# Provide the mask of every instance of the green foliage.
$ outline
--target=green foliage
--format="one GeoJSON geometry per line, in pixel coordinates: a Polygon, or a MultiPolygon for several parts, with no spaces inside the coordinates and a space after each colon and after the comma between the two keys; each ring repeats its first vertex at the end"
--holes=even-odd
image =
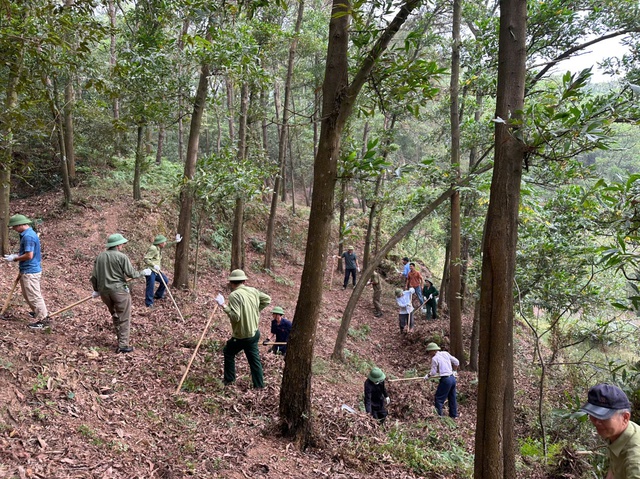
{"type": "Polygon", "coordinates": [[[519,440],[520,454],[523,456],[535,459],[545,459],[545,461],[553,461],[554,459],[562,450],[563,445],[559,443],[547,443],[547,451],[546,455],[541,440],[527,437],[519,440]]]}
{"type": "Polygon", "coordinates": [[[344,353],[345,357],[350,364],[361,374],[367,376],[372,368],[375,367],[375,363],[370,359],[364,358],[357,354],[345,348],[344,353]]]}

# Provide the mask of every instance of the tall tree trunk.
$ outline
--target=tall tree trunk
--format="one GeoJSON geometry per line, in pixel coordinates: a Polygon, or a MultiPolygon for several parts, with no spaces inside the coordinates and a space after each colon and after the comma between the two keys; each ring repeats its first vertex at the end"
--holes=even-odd
{"type": "MultiPolygon", "coordinates": [[[[451,198],[450,225],[451,242],[450,261],[449,315],[450,319],[450,351],[460,362],[460,369],[466,368],[462,332],[461,291],[461,249],[460,196],[459,191],[455,191],[451,198]]],[[[460,50],[461,0],[453,0],[452,45],[452,52],[450,86],[451,153],[451,164],[455,180],[460,179],[460,139],[459,96],[460,50]]]]}
{"type": "Polygon", "coordinates": [[[515,270],[518,218],[522,170],[525,147],[517,138],[518,121],[524,108],[524,99],[526,68],[526,28],[527,0],[501,0],[500,5],[500,16],[496,116],[505,122],[495,122],[495,158],[486,223],[481,280],[479,364],[474,479],[507,479],[515,477],[513,350],[513,286],[515,270]]]}
{"type": "Polygon", "coordinates": [[[348,57],[350,12],[351,4],[342,0],[334,0],[329,27],[329,37],[323,91],[322,124],[317,154],[314,165],[314,182],[305,258],[298,300],[284,368],[279,407],[282,433],[292,438],[301,449],[309,444],[311,433],[311,371],[318,318],[322,301],[324,277],[334,204],[334,190],[337,177],[337,161],[339,157],[341,136],[359,93],[377,61],[413,9],[419,4],[420,0],[410,0],[402,6],[396,16],[382,33],[354,76],[352,83],[348,84],[348,57]]]}
{"type": "Polygon", "coordinates": [[[291,136],[289,135],[288,147],[289,155],[289,164],[290,182],[291,204],[291,214],[295,216],[296,214],[295,184],[294,171],[294,165],[293,142],[291,136]]]}
{"type": "MultiPolygon", "coordinates": [[[[343,252],[347,249],[347,245],[345,245],[345,236],[344,238],[345,226],[346,208],[345,204],[347,192],[347,181],[344,177],[340,179],[339,215],[339,248],[338,255],[341,256],[343,252]]],[[[339,260],[337,269],[341,274],[343,271],[343,262],[339,260]]]]}
{"type": "Polygon", "coordinates": [[[480,309],[480,305],[477,299],[474,303],[474,309],[471,335],[470,344],[469,361],[468,370],[478,372],[478,361],[479,343],[480,309]]]}
{"type": "MultiPolygon", "coordinates": [[[[378,209],[380,195],[385,173],[381,172],[377,177],[372,200],[370,203],[369,219],[367,225],[367,229],[365,237],[365,242],[363,256],[363,269],[365,269],[369,263],[371,252],[371,246],[373,239],[373,232],[376,221],[376,216],[379,214],[378,209]]],[[[384,124],[385,136],[383,153],[382,155],[385,160],[388,156],[388,148],[391,142],[397,114],[392,114],[391,117],[385,115],[384,124]]],[[[369,128],[365,126],[365,131],[369,128]]],[[[366,135],[364,140],[366,144],[366,135]]],[[[376,254],[378,250],[376,247],[376,254]]]]}
{"type": "MultiPolygon", "coordinates": [[[[6,83],[6,94],[4,102],[6,121],[0,122],[0,167],[0,220],[3,225],[7,225],[10,218],[10,199],[11,171],[13,163],[13,151],[12,144],[14,127],[13,112],[18,106],[18,84],[23,61],[23,42],[15,44],[19,47],[4,58],[9,67],[6,83]]],[[[9,255],[9,241],[8,228],[0,227],[0,253],[9,255]]]]}
{"type": "Polygon", "coordinates": [[[227,101],[228,129],[229,139],[230,143],[233,143],[235,141],[234,100],[234,89],[233,80],[229,76],[225,76],[225,81],[227,101]]]}
{"type": "MultiPolygon", "coordinates": [[[[239,196],[235,199],[234,220],[232,230],[231,259],[231,270],[244,268],[244,209],[245,201],[242,192],[238,192],[239,196]]],[[[247,137],[248,133],[247,129],[249,96],[249,87],[246,81],[242,85],[241,90],[238,141],[238,147],[237,156],[238,160],[242,160],[246,159],[247,149],[247,137]]]]}
{"type": "MultiPolygon", "coordinates": [[[[178,157],[180,162],[182,162],[184,158],[184,124],[183,119],[184,107],[183,92],[181,88],[178,93],[178,123],[177,127],[178,139],[178,157]]],[[[183,20],[181,32],[177,44],[179,52],[183,52],[184,48],[184,38],[188,31],[190,23],[188,19],[183,20]]],[[[178,62],[178,75],[182,77],[183,69],[183,62],[178,62]]]]}
{"type": "MultiPolygon", "coordinates": [[[[108,0],[108,12],[110,23],[110,47],[109,66],[112,75],[117,61],[116,36],[116,17],[115,0],[108,0]]],[[[114,132],[114,151],[116,155],[122,155],[122,137],[119,124],[120,118],[120,106],[118,97],[114,96],[112,105],[113,117],[115,127],[114,132]]]]}
{"type": "Polygon", "coordinates": [[[160,123],[158,130],[158,140],[156,154],[156,158],[155,160],[157,165],[161,165],[163,152],[164,143],[166,136],[166,131],[164,123],[160,123]]]}
{"type": "Polygon", "coordinates": [[[59,107],[58,100],[58,92],[57,83],[54,78],[53,82],[49,77],[44,76],[43,79],[48,96],[50,111],[56,127],[56,131],[58,150],[61,162],[60,169],[63,182],[64,202],[64,207],[67,209],[72,200],[72,196],[67,165],[65,148],[63,116],[59,107]]]}
{"type": "Polygon", "coordinates": [[[64,137],[65,149],[67,160],[67,165],[70,184],[75,185],[76,183],[76,175],[75,156],[74,137],[73,111],[75,100],[75,94],[71,76],[70,76],[65,87],[65,102],[63,110],[64,112],[64,137]]]}
{"type": "Polygon", "coordinates": [[[438,312],[440,316],[445,309],[446,306],[448,310],[449,292],[449,287],[450,257],[450,245],[451,244],[447,243],[445,249],[445,258],[443,271],[441,283],[440,288],[440,293],[438,299],[438,312]]]}
{"type": "Polygon", "coordinates": [[[137,137],[135,155],[134,175],[133,184],[133,200],[141,200],[141,191],[140,187],[142,170],[142,165],[144,160],[143,147],[144,147],[143,142],[145,127],[142,123],[137,126],[137,137]]]}
{"type": "MultiPolygon", "coordinates": [[[[286,155],[286,150],[288,143],[288,124],[290,116],[291,88],[293,73],[299,33],[303,17],[304,9],[304,1],[300,0],[299,5],[294,35],[290,45],[285,83],[284,101],[282,117],[282,125],[280,129],[278,156],[278,164],[281,171],[284,171],[286,155]]],[[[264,267],[266,269],[271,269],[271,263],[273,252],[273,244],[278,202],[278,192],[280,187],[281,175],[277,175],[274,182],[274,191],[272,195],[270,213],[267,226],[264,267]]]]}
{"type": "Polygon", "coordinates": [[[195,174],[198,151],[200,129],[208,92],[208,79],[210,72],[208,65],[202,65],[201,72],[194,102],[193,112],[190,125],[190,131],[183,175],[184,183],[180,195],[180,210],[178,226],[178,232],[184,239],[176,245],[173,287],[188,288],[189,271],[188,267],[193,203],[194,197],[191,181],[195,174]]]}

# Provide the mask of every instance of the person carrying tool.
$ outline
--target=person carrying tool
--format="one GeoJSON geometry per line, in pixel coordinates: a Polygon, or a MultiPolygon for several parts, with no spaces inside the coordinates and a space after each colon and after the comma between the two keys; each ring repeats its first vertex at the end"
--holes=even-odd
{"type": "Polygon", "coordinates": [[[399,325],[401,333],[408,332],[412,332],[414,324],[413,315],[412,296],[414,292],[414,288],[410,288],[404,292],[401,288],[396,288],[395,293],[396,301],[399,307],[399,325]]]}
{"type": "Polygon", "coordinates": [[[229,318],[231,324],[232,336],[225,345],[223,350],[224,358],[224,386],[235,382],[236,378],[235,357],[240,351],[244,352],[250,366],[253,388],[264,388],[263,370],[258,349],[258,344],[260,337],[259,325],[260,313],[271,301],[270,296],[252,287],[245,286],[244,282],[248,279],[243,270],[237,269],[231,272],[228,279],[231,292],[229,296],[229,303],[226,307],[223,294],[218,294],[215,300],[222,307],[229,318]]]}
{"type": "Polygon", "coordinates": [[[382,288],[381,279],[379,273],[376,271],[374,271],[371,278],[370,282],[372,285],[373,291],[373,295],[372,300],[374,308],[374,316],[378,317],[382,316],[382,306],[381,302],[382,288]]]}
{"type": "Polygon", "coordinates": [[[92,274],[90,280],[94,289],[93,298],[99,297],[108,308],[111,315],[118,342],[117,353],[129,353],[134,349],[129,343],[130,335],[131,297],[126,278],[137,278],[151,275],[151,269],[147,268],[139,272],[134,269],[129,259],[121,250],[128,241],[123,235],[117,233],[109,236],[106,245],[107,249],[96,257],[92,274]]]}
{"type": "MultiPolygon", "coordinates": [[[[273,318],[271,324],[271,338],[263,342],[264,345],[270,342],[287,343],[291,332],[292,324],[288,319],[284,318],[284,311],[282,307],[276,306],[272,311],[273,318]]],[[[273,345],[272,350],[273,354],[280,354],[285,355],[287,348],[286,343],[281,345],[273,345]]]]}
{"type": "Polygon", "coordinates": [[[424,286],[422,291],[425,303],[424,310],[426,319],[437,319],[437,302],[436,298],[439,294],[438,291],[430,280],[426,278],[424,286]]]}
{"type": "Polygon", "coordinates": [[[371,370],[367,379],[364,384],[364,404],[366,412],[381,423],[383,423],[388,414],[386,406],[391,402],[385,386],[385,373],[379,368],[374,366],[371,370]]]}
{"type": "Polygon", "coordinates": [[[144,265],[151,269],[151,274],[146,277],[145,304],[148,308],[153,307],[154,301],[156,299],[160,300],[164,299],[168,277],[161,271],[162,251],[168,244],[173,245],[181,242],[182,238],[180,234],[176,234],[174,242],[167,243],[167,238],[162,235],[157,235],[152,244],[147,251],[144,257],[144,265]],[[155,282],[160,283],[154,293],[155,282]]]}
{"type": "Polygon", "coordinates": [[[443,408],[445,400],[448,400],[449,415],[452,419],[458,417],[457,407],[456,384],[457,369],[459,365],[459,360],[445,351],[441,351],[440,347],[435,343],[431,342],[426,347],[427,353],[431,359],[431,372],[424,376],[425,381],[431,378],[439,378],[439,383],[435,395],[435,407],[439,416],[443,416],[443,408]]]}
{"type": "Polygon", "coordinates": [[[40,241],[38,235],[31,227],[32,221],[22,214],[17,214],[10,217],[8,227],[20,234],[19,254],[8,254],[4,256],[6,262],[19,262],[20,283],[22,294],[31,310],[30,314],[36,321],[27,325],[33,329],[43,329],[51,326],[47,308],[41,293],[40,282],[42,274],[40,241]]]}

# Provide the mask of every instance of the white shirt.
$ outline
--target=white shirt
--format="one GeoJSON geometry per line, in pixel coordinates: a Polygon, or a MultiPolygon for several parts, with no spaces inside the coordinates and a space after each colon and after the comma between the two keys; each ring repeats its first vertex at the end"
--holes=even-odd
{"type": "Polygon", "coordinates": [[[458,367],[460,362],[456,358],[445,351],[438,351],[432,358],[431,370],[429,376],[432,377],[445,377],[449,376],[453,374],[453,366],[458,367]]]}
{"type": "Polygon", "coordinates": [[[415,292],[414,288],[409,288],[409,290],[403,292],[402,296],[396,298],[397,303],[400,308],[399,314],[409,314],[413,311],[412,300],[412,296],[415,292]]]}

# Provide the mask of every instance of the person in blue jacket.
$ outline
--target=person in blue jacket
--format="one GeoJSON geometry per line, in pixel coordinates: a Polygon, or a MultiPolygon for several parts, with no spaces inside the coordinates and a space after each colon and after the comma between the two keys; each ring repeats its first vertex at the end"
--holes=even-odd
{"type": "MultiPolygon", "coordinates": [[[[284,311],[282,307],[277,306],[272,310],[273,318],[271,324],[271,339],[263,342],[266,343],[269,341],[287,343],[288,341],[292,326],[292,322],[285,318],[284,317],[284,311]]],[[[286,344],[282,345],[274,345],[271,351],[275,354],[286,354],[287,346],[286,344]]]]}

